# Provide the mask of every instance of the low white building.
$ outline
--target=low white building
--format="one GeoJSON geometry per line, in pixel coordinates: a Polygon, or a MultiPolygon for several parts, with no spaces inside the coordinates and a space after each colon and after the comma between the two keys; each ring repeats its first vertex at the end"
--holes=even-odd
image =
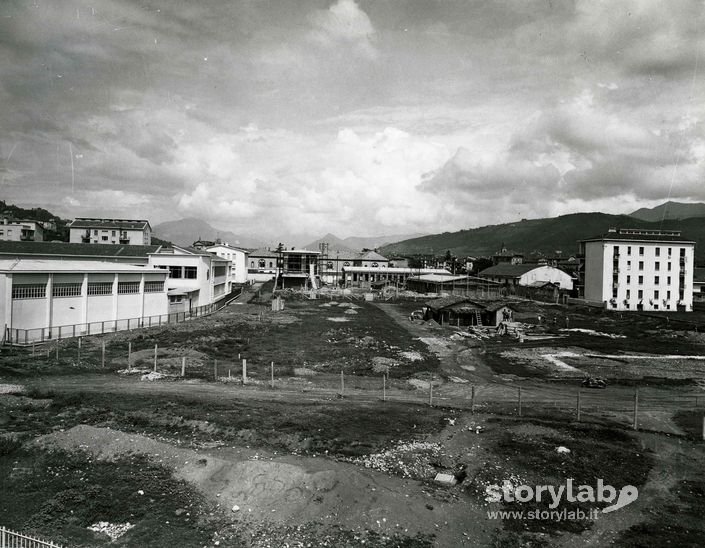
{"type": "Polygon", "coordinates": [[[149,265],[168,271],[168,276],[166,281],[170,312],[189,312],[195,308],[214,303],[226,297],[230,292],[228,285],[228,275],[229,261],[210,253],[193,249],[176,246],[170,248],[163,248],[157,253],[149,254],[149,265]]]}
{"type": "Polygon", "coordinates": [[[3,218],[0,227],[0,240],[11,241],[43,241],[44,238],[43,233],[44,229],[40,222],[32,220],[15,220],[3,218]]]}
{"type": "Polygon", "coordinates": [[[248,275],[247,260],[248,254],[246,250],[232,246],[226,243],[217,242],[212,245],[205,247],[205,250],[229,261],[231,265],[229,278],[232,283],[243,284],[247,282],[247,273],[248,275]]]}
{"type": "Polygon", "coordinates": [[[510,262],[504,262],[488,268],[479,273],[479,277],[495,282],[510,286],[526,286],[528,287],[542,285],[550,282],[558,286],[563,290],[573,290],[573,278],[568,274],[562,270],[551,266],[525,263],[513,264],[510,262]]]}
{"type": "Polygon", "coordinates": [[[70,233],[69,243],[109,244],[138,245],[151,245],[151,226],[147,220],[111,219],[89,218],[77,218],[68,225],[70,233]]]}
{"type": "Polygon", "coordinates": [[[11,340],[22,343],[55,338],[61,334],[59,328],[63,329],[63,337],[124,329],[117,324],[134,318],[134,327],[145,324],[144,318],[168,314],[168,305],[165,282],[168,274],[161,269],[110,262],[65,260],[0,259],[0,321],[4,324],[6,337],[10,332],[11,340]]]}
{"type": "Polygon", "coordinates": [[[580,244],[585,263],[584,286],[584,296],[586,300],[603,303],[606,308],[620,311],[633,310],[665,311],[672,310],[692,311],[694,268],[694,254],[695,242],[682,237],[679,230],[611,229],[605,234],[584,240],[580,244]]]}

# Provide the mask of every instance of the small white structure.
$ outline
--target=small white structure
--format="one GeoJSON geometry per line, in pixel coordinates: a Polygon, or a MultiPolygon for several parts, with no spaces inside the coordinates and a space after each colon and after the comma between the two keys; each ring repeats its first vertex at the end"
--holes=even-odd
{"type": "MultiPolygon", "coordinates": [[[[0,320],[7,329],[50,331],[61,326],[75,326],[74,334],[86,333],[88,324],[94,324],[93,333],[102,332],[95,324],[118,322],[122,320],[167,314],[168,307],[165,283],[167,275],[165,271],[144,266],[137,266],[113,262],[62,260],[0,259],[0,320]]],[[[42,340],[53,336],[46,332],[42,338],[35,332],[33,340],[42,340]]]]}
{"type": "Polygon", "coordinates": [[[147,220],[111,219],[89,218],[77,218],[68,225],[70,232],[69,243],[111,244],[136,245],[151,245],[151,226],[147,220]]]}
{"type": "Polygon", "coordinates": [[[579,242],[585,258],[585,285],[584,296],[586,300],[604,303],[606,308],[620,311],[633,310],[665,311],[672,310],[692,311],[694,267],[694,252],[695,242],[682,237],[680,231],[637,229],[610,229],[608,233],[579,242]]]}
{"type": "Polygon", "coordinates": [[[247,282],[247,276],[248,272],[247,265],[247,260],[248,254],[246,250],[229,245],[228,243],[217,242],[212,245],[205,248],[205,250],[231,262],[229,278],[232,283],[243,284],[247,282]]]}
{"type": "Polygon", "coordinates": [[[479,273],[479,277],[495,282],[511,286],[535,286],[547,283],[553,283],[560,287],[560,289],[569,290],[573,290],[573,280],[571,276],[562,270],[551,266],[525,263],[513,264],[508,262],[498,264],[484,270],[479,273]]]}
{"type": "Polygon", "coordinates": [[[12,220],[4,217],[0,226],[0,240],[11,241],[43,241],[43,227],[40,222],[32,220],[12,220]]]}

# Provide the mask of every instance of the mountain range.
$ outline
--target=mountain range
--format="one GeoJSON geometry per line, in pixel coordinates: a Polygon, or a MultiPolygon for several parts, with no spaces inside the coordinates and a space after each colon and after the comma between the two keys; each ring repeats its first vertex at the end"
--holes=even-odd
{"type": "Polygon", "coordinates": [[[363,249],[376,249],[389,244],[415,238],[422,237],[422,234],[393,235],[374,237],[357,237],[353,236],[342,239],[330,233],[303,246],[305,249],[318,250],[321,243],[327,243],[329,254],[337,251],[346,252],[352,252],[359,251],[363,249]]]}
{"type": "Polygon", "coordinates": [[[642,208],[631,213],[630,216],[641,220],[654,222],[664,220],[679,220],[697,217],[705,217],[705,203],[686,203],[669,201],[665,203],[650,209],[646,208],[642,208]]]}
{"type": "Polygon", "coordinates": [[[557,217],[522,221],[482,227],[415,238],[383,246],[379,252],[386,256],[423,255],[443,255],[448,251],[455,256],[490,256],[498,252],[502,247],[525,254],[552,255],[559,251],[566,258],[578,252],[578,241],[605,233],[610,227],[664,229],[681,230],[684,237],[696,241],[696,258],[701,262],[705,257],[705,215],[681,219],[667,219],[654,222],[645,221],[631,215],[612,215],[596,212],[571,214],[557,217]]]}
{"type": "Polygon", "coordinates": [[[200,239],[213,241],[219,239],[234,246],[249,248],[254,248],[261,247],[265,245],[264,241],[255,237],[243,235],[237,235],[230,231],[216,229],[206,222],[197,218],[187,218],[179,220],[161,223],[153,227],[153,233],[160,239],[169,241],[177,245],[184,246],[190,246],[196,241],[200,239]]]}

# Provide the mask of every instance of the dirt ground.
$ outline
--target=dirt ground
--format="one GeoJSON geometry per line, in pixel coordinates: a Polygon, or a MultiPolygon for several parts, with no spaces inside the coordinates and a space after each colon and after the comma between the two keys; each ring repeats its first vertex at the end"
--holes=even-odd
{"type": "Polygon", "coordinates": [[[703,408],[704,338],[675,321],[648,317],[621,317],[593,311],[523,302],[515,304],[517,322],[508,336],[486,329],[470,332],[408,318],[419,303],[309,300],[288,295],[283,312],[272,313],[264,303],[235,304],[210,317],[177,325],[83,340],[66,341],[57,348],[3,349],[0,355],[0,466],[2,525],[47,536],[73,546],[172,546],[179,537],[183,546],[576,546],[639,546],[656,539],[683,547],[705,545],[705,534],[699,520],[682,521],[679,516],[702,516],[704,491],[699,422],[703,408]],[[561,485],[569,478],[593,486],[598,477],[618,488],[631,484],[639,489],[639,500],[618,511],[589,520],[491,518],[487,511],[529,509],[517,503],[487,502],[487,487],[504,482],[561,485]],[[578,390],[585,374],[608,378],[607,390],[578,390]],[[638,431],[631,431],[635,397],[639,402],[638,431]],[[241,359],[247,359],[248,385],[242,385],[241,359]],[[439,472],[453,479],[453,486],[433,481],[439,472]],[[154,345],[157,349],[157,376],[141,377],[154,369],[154,345]],[[106,365],[101,367],[102,340],[106,343],[106,365]],[[575,422],[576,397],[583,421],[575,422]],[[271,362],[276,379],[270,388],[271,362]],[[187,375],[180,377],[183,357],[187,375]]]}

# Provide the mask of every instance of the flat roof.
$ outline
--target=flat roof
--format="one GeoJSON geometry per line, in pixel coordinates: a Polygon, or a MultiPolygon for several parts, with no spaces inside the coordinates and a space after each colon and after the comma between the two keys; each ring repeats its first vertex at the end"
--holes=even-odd
{"type": "Polygon", "coordinates": [[[123,229],[142,230],[147,227],[151,227],[147,220],[115,219],[89,218],[77,218],[67,225],[70,228],[94,228],[109,229],[113,228],[118,229],[123,229]]]}
{"type": "Polygon", "coordinates": [[[58,260],[52,259],[48,260],[34,259],[0,259],[0,271],[13,273],[26,272],[128,272],[151,273],[162,273],[168,275],[168,271],[164,269],[113,262],[95,261],[67,260],[58,260]]]}
{"type": "Polygon", "coordinates": [[[451,275],[451,273],[444,269],[434,269],[422,268],[424,269],[405,267],[375,267],[353,266],[344,266],[342,271],[353,273],[371,273],[378,272],[386,273],[411,274],[415,273],[420,274],[442,274],[451,275]]]}
{"type": "Polygon", "coordinates": [[[632,229],[621,229],[611,230],[606,233],[586,239],[580,240],[580,242],[599,241],[657,241],[671,243],[691,243],[695,244],[695,240],[690,240],[682,236],[680,230],[632,229]]]}

